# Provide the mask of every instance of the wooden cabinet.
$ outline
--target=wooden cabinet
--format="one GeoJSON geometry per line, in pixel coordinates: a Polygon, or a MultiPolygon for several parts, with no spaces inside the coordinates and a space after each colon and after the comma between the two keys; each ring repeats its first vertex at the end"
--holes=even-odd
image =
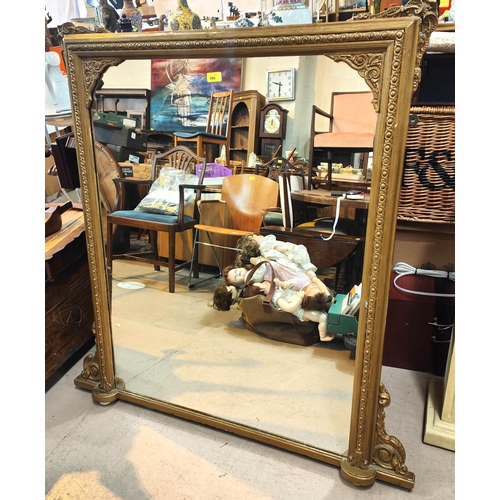
{"type": "Polygon", "coordinates": [[[265,104],[265,97],[257,91],[253,90],[247,90],[234,93],[233,101],[230,152],[230,160],[244,161],[247,166],[249,162],[249,157],[252,152],[257,153],[258,149],[258,138],[260,110],[265,104]]]}
{"type": "Polygon", "coordinates": [[[46,381],[66,361],[83,346],[93,338],[92,326],[94,318],[84,228],[83,213],[73,210],[63,213],[63,224],[60,231],[46,238],[45,243],[46,256],[45,263],[45,377],[46,381]]]}

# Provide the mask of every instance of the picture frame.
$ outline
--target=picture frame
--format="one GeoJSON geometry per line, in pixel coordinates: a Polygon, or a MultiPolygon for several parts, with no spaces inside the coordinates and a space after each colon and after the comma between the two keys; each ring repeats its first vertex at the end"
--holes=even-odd
{"type": "Polygon", "coordinates": [[[211,93],[217,91],[232,90],[236,92],[241,91],[242,79],[242,58],[209,58],[207,59],[152,59],[151,64],[151,114],[150,125],[152,130],[168,132],[182,131],[191,133],[205,131],[211,93]]]}
{"type": "Polygon", "coordinates": [[[127,110],[127,118],[133,119],[136,123],[135,127],[136,129],[140,129],[142,130],[146,128],[145,123],[145,113],[141,111],[135,110],[127,110]]]}

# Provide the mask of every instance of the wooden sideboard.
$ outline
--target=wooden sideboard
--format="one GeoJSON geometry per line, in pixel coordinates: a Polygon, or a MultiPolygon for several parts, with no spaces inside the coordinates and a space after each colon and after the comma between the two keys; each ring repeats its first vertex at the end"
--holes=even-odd
{"type": "Polygon", "coordinates": [[[83,216],[82,211],[72,209],[62,214],[62,227],[58,232],[45,238],[45,376],[46,380],[58,370],[68,359],[93,338],[92,324],[94,319],[90,284],[83,216]]]}

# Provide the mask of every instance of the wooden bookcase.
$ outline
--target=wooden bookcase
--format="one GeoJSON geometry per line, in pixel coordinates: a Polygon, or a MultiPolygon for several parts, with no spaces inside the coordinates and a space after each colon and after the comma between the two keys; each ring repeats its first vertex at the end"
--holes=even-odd
{"type": "Polygon", "coordinates": [[[233,101],[230,150],[230,160],[244,161],[247,166],[249,162],[249,157],[252,152],[257,153],[258,147],[259,114],[261,109],[265,104],[265,97],[257,91],[253,90],[247,90],[234,93],[233,101]]]}

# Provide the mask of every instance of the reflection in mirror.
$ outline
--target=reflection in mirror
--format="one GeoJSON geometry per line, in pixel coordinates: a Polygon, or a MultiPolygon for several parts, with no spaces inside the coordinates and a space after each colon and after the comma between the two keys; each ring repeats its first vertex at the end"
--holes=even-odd
{"type": "MultiPolygon", "coordinates": [[[[172,34],[69,35],[64,40],[75,125],[96,323],[96,354],[85,357],[83,373],[74,381],[77,386],[91,390],[94,400],[104,403],[122,399],[231,432],[340,466],[343,477],[356,484],[368,486],[379,479],[412,489],[415,476],[405,467],[406,454],[400,441],[385,432],[385,410],[391,399],[381,381],[381,363],[399,189],[411,96],[419,81],[419,64],[437,20],[434,12],[422,0],[410,0],[406,7],[394,10],[395,16],[346,23],[211,31],[210,36],[196,31],[172,34]],[[297,84],[303,90],[304,102],[295,101],[296,110],[289,109],[290,125],[283,147],[285,151],[295,148],[304,156],[309,143],[305,110],[329,97],[316,97],[315,73],[324,58],[353,67],[373,93],[374,108],[379,115],[374,143],[372,180],[365,235],[356,359],[351,361],[349,351],[320,345],[301,346],[259,336],[241,327],[237,308],[225,313],[209,308],[213,281],[191,290],[184,288],[187,278],[178,274],[176,293],[166,293],[165,273],[146,266],[133,267],[131,262],[117,262],[111,277],[106,268],[98,177],[90,109],[94,92],[103,79],[110,88],[131,88],[120,75],[118,82],[110,80],[113,72],[130,59],[135,66],[155,58],[186,59],[227,58],[229,46],[231,57],[246,59],[261,55],[258,63],[271,64],[270,58],[282,58],[278,62],[297,69],[297,84]],[[303,71],[288,59],[293,54],[315,71],[303,71]],[[154,295],[141,303],[138,298],[146,289],[154,295]]],[[[251,60],[245,68],[245,88],[263,92],[260,70],[251,67],[251,60]]],[[[336,79],[322,73],[327,90],[336,79]]],[[[136,88],[149,89],[149,82],[139,81],[136,88]]],[[[190,245],[178,245],[179,253],[190,245]]],[[[210,274],[207,262],[202,273],[210,274]]],[[[150,72],[134,72],[142,77],[150,72]]]]}
{"type": "MultiPolygon", "coordinates": [[[[151,265],[116,258],[113,262],[112,285],[112,334],[116,373],[128,391],[193,409],[341,455],[347,451],[353,386],[354,350],[347,349],[342,335],[326,343],[314,337],[309,345],[300,345],[264,337],[247,329],[240,319],[241,311],[234,305],[229,312],[216,311],[212,306],[213,290],[223,279],[210,280],[192,290],[187,287],[189,269],[176,273],[176,294],[168,294],[168,274],[166,266],[157,272],[151,265]]],[[[246,58],[243,62],[242,90],[254,89],[265,94],[265,75],[268,68],[297,67],[297,99],[279,102],[287,111],[286,136],[283,149],[290,151],[295,148],[298,157],[307,157],[309,120],[297,118],[311,114],[312,104],[329,109],[332,92],[367,90],[366,82],[352,69],[323,56],[307,56],[299,58],[246,58]]],[[[113,94],[112,88],[150,88],[147,75],[155,65],[148,61],[128,61],[115,68],[110,68],[103,77],[103,90],[113,94]]],[[[361,277],[362,250],[358,248],[358,258],[344,261],[344,267],[322,267],[316,273],[337,293],[351,287],[350,275],[361,277]],[[335,272],[342,275],[335,281],[335,272]]],[[[172,130],[172,125],[161,125],[172,117],[161,112],[171,100],[172,85],[167,84],[157,91],[152,87],[151,128],[172,130]]],[[[115,246],[130,246],[139,250],[148,250],[148,234],[131,232],[115,235],[115,246]]],[[[315,209],[329,220],[324,227],[325,238],[336,213],[333,205],[317,205],[315,209]]],[[[203,277],[216,273],[212,256],[207,251],[200,256],[203,277]]],[[[189,257],[191,250],[191,236],[182,235],[177,258],[189,257]]],[[[166,242],[160,235],[159,252],[164,258],[169,257],[166,242]]],[[[101,125],[94,123],[97,140],[105,140],[101,125]]],[[[237,254],[226,252],[226,261],[233,263],[237,254]]],[[[128,101],[120,103],[121,111],[133,105],[128,101]]],[[[131,209],[138,201],[140,196],[128,201],[131,209]]],[[[262,210],[275,204],[262,200],[262,210]]],[[[278,239],[287,238],[278,234],[278,239]]]]}

